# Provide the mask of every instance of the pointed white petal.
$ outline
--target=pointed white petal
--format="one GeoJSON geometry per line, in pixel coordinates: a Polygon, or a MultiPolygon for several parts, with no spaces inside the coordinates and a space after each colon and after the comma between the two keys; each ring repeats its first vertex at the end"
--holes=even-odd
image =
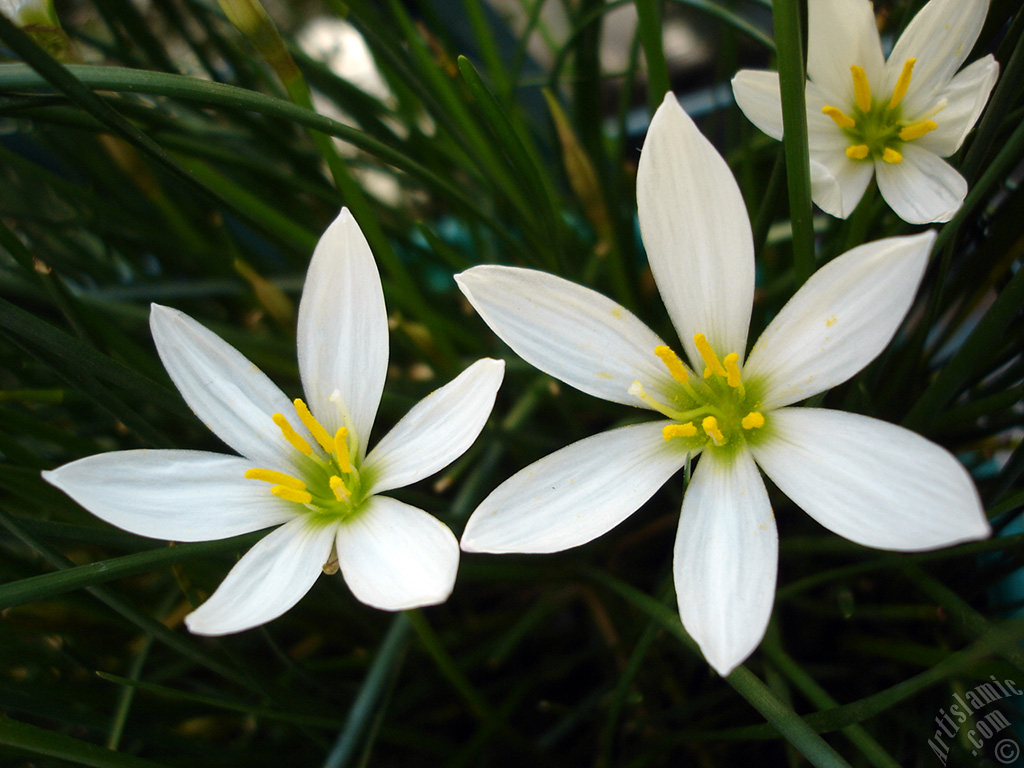
{"type": "Polygon", "coordinates": [[[661,429],[670,422],[659,421],[614,429],[574,443],[528,466],[496,488],[475,510],[467,524],[460,543],[467,552],[513,553],[544,553],[557,552],[586,543],[610,530],[628,517],[652,496],[686,461],[686,453],[677,440],[664,441],[661,429]]]}
{"type": "Polygon", "coordinates": [[[360,455],[364,455],[386,377],[389,347],[386,309],[379,274],[372,254],[363,234],[347,209],[343,210],[322,236],[315,249],[307,274],[299,307],[297,341],[299,366],[310,409],[332,436],[342,425],[357,433],[360,455]]]}
{"type": "Polygon", "coordinates": [[[823,409],[787,408],[772,412],[770,430],[752,450],[758,464],[781,490],[822,525],[846,538],[865,546],[902,551],[920,551],[988,537],[990,529],[971,477],[955,457],[946,450],[909,430],[864,416],[823,409]]]}
{"type": "Polygon", "coordinates": [[[670,93],[655,114],[641,152],[637,180],[637,205],[642,236],[654,277],[690,360],[704,369],[692,337],[702,332],[720,357],[734,352],[744,359],[754,286],[754,254],[749,219],[740,191],[727,164],[670,93]]]}
{"type": "Polygon", "coordinates": [[[777,530],[766,490],[749,452],[742,450],[731,457],[719,458],[714,451],[704,452],[685,494],[675,545],[673,571],[679,609],[684,627],[698,644],[709,664],[724,678],[749,656],[761,641],[769,621],[775,594],[778,551],[777,530]]]}
{"type": "Polygon", "coordinates": [[[643,323],[622,306],[594,291],[556,276],[533,270],[493,265],[473,267],[455,277],[457,284],[484,321],[518,355],[535,367],[582,391],[603,399],[638,406],[643,406],[628,390],[635,380],[640,380],[651,394],[669,392],[674,384],[667,370],[652,351],[663,342],[643,323]]]}
{"type": "Polygon", "coordinates": [[[825,265],[810,278],[783,308],[755,344],[743,373],[744,380],[752,382],[759,380],[765,385],[760,406],[767,411],[799,401],[849,379],[878,355],[890,341],[909,309],[925,269],[935,232],[929,231],[917,235],[884,239],[856,247],[825,265]]]}
{"type": "Polygon", "coordinates": [[[307,515],[294,520],[270,533],[248,551],[231,570],[213,595],[196,610],[184,618],[190,632],[202,635],[221,635],[238,632],[263,624],[280,616],[297,603],[312,587],[330,556],[336,525],[312,525],[307,515]]]}
{"type": "Polygon", "coordinates": [[[916,98],[918,94],[936,91],[945,87],[969,55],[982,29],[990,0],[930,0],[916,15],[901,35],[890,54],[886,65],[884,94],[891,95],[905,63],[910,58],[916,59],[907,98],[916,98]]]}
{"type": "Polygon", "coordinates": [[[783,122],[778,72],[754,70],[740,70],[732,80],[732,89],[737,104],[749,120],[763,132],[778,141],[783,138],[783,122]]]}
{"type": "Polygon", "coordinates": [[[895,164],[876,161],[875,168],[880,192],[896,214],[905,221],[912,224],[923,224],[949,221],[962,204],[968,190],[966,180],[950,165],[933,153],[912,142],[903,145],[900,150],[903,157],[902,162],[895,164]]]}
{"type": "Polygon", "coordinates": [[[360,469],[361,475],[370,481],[364,493],[371,495],[406,486],[433,474],[463,454],[476,439],[490,415],[504,372],[504,362],[482,358],[448,384],[433,392],[417,404],[371,451],[360,469]]]}
{"type": "Polygon", "coordinates": [[[970,65],[956,75],[948,87],[937,95],[947,101],[946,107],[932,118],[939,127],[915,141],[916,145],[941,157],[947,157],[957,151],[981,114],[998,77],[999,64],[989,55],[970,65]]]}
{"type": "Polygon", "coordinates": [[[879,34],[871,2],[867,0],[814,0],[808,3],[808,49],[807,72],[809,78],[837,101],[833,106],[845,111],[854,103],[853,81],[850,68],[854,64],[863,68],[872,87],[881,82],[884,68],[884,61],[879,34]]]}
{"type": "MultiPolygon", "coordinates": [[[[297,470],[301,456],[285,440],[271,416],[278,412],[290,417],[295,414],[291,402],[268,377],[240,353],[216,335],[183,313],[154,303],[151,308],[150,326],[159,355],[169,375],[191,409],[224,442],[258,466],[289,471],[280,465],[297,470]]],[[[295,424],[298,430],[303,430],[301,424],[295,424]]]]}
{"type": "Polygon", "coordinates": [[[396,611],[443,603],[452,592],[458,568],[459,548],[456,538],[447,526],[423,510],[387,497],[375,496],[367,500],[357,515],[339,527],[337,533],[337,551],[340,569],[347,584],[357,599],[368,605],[385,610],[396,611]]]}
{"type": "Polygon", "coordinates": [[[241,457],[194,451],[170,450],[130,450],[94,455],[42,473],[43,478],[60,489],[100,519],[130,532],[153,538],[186,542],[222,539],[285,522],[295,517],[302,508],[273,496],[267,483],[244,479],[244,473],[253,463],[241,457]]]}

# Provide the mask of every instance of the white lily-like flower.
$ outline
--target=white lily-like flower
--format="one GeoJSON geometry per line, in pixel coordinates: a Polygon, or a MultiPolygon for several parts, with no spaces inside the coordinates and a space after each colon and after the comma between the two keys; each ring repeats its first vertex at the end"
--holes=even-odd
{"type": "Polygon", "coordinates": [[[627,518],[691,457],[701,455],[684,498],[675,546],[674,577],[682,621],[712,666],[725,676],[756,648],[766,628],[774,598],[777,564],[777,529],[757,464],[783,492],[824,526],[862,545],[902,551],[924,550],[983,537],[991,532],[970,476],[952,454],[910,431],[864,416],[824,409],[788,406],[849,379],[883,351],[908,311],[923,273],[934,233],[883,240],[855,248],[822,267],[783,308],[744,360],[754,287],[754,257],[750,225],[742,197],[729,168],[670,94],[654,116],[640,159],[637,188],[640,225],[653,274],[692,368],[628,310],[594,291],[540,271],[491,265],[475,267],[456,276],[459,286],[487,324],[523,359],[575,388],[607,400],[652,410],[666,419],[617,428],[574,443],[530,465],[499,486],[473,512],[461,540],[463,550],[474,552],[556,552],[591,541],[627,518]]]}
{"type": "Polygon", "coordinates": [[[188,405],[238,456],[186,450],[131,450],[95,455],[43,473],[44,478],[103,520],[139,535],[178,541],[207,541],[280,525],[242,556],[213,595],[184,620],[192,632],[211,636],[236,632],[268,622],[286,612],[309,590],[322,570],[335,571],[332,550],[348,587],[361,602],[388,611],[442,603],[452,591],[459,561],[459,544],[448,527],[427,512],[381,494],[428,477],[449,464],[473,443],[489,416],[504,373],[504,362],[483,358],[417,404],[367,455],[367,441],[380,401],[388,363],[388,327],[381,281],[369,246],[348,210],[344,210],[321,237],[310,263],[299,308],[297,340],[299,367],[306,398],[290,401],[270,379],[233,347],[181,312],[153,304],[150,327],[162,362],[188,405]]]}
{"type": "Polygon", "coordinates": [[[23,27],[35,25],[49,27],[59,27],[59,23],[54,9],[52,0],[0,0],[0,11],[18,25],[23,27]]]}
{"type": "MultiPolygon", "coordinates": [[[[968,185],[960,174],[942,159],[956,153],[983,110],[998,74],[998,64],[990,54],[959,71],[980,34],[988,8],[989,0],[930,0],[906,27],[886,61],[870,0],[814,0],[808,3],[808,44],[806,100],[813,201],[823,210],[842,219],[850,216],[874,175],[884,198],[901,218],[912,224],[948,221],[962,205],[968,185]]],[[[746,116],[762,131],[780,141],[784,134],[778,73],[742,69],[732,81],[735,99],[746,116]]]]}

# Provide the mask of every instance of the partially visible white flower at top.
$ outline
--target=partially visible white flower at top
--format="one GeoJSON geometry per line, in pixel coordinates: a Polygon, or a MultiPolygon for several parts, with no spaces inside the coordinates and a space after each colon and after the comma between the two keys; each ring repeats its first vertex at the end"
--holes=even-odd
{"type": "Polygon", "coordinates": [[[54,10],[52,0],[0,0],[0,11],[20,27],[36,25],[51,27],[59,27],[59,21],[54,10]]]}
{"type": "Polygon", "coordinates": [[[757,465],[795,502],[825,527],[862,545],[895,550],[924,550],[984,537],[991,532],[971,478],[953,454],[910,431],[872,418],[826,409],[789,406],[849,379],[885,349],[910,307],[925,268],[935,232],[862,244],[825,265],[785,305],[744,360],[754,289],[754,258],[750,224],[741,194],[726,164],[670,94],[654,116],[640,158],[637,195],[641,229],[652,271],[690,366],[628,310],[594,291],[540,271],[491,265],[471,268],[456,277],[459,286],[486,323],[523,359],[575,388],[601,398],[654,411],[665,419],[617,428],[576,442],[530,465],[500,485],[473,512],[461,540],[464,551],[554,553],[590,541],[625,520],[691,457],[701,455],[684,497],[675,546],[674,579],[682,622],[717,672],[727,676],[760,642],[771,614],[777,571],[777,533],[769,499],[757,465]]]}
{"type": "MultiPolygon", "coordinates": [[[[960,174],[942,159],[957,151],[982,112],[998,74],[998,63],[989,54],[958,72],[980,34],[988,8],[989,0],[929,0],[907,27],[885,60],[870,0],[814,0],[808,3],[808,44],[806,100],[813,201],[823,210],[842,219],[850,216],[874,175],[884,198],[901,218],[912,224],[948,221],[962,205],[968,185],[960,174]]],[[[784,134],[778,73],[742,69],[732,81],[735,99],[746,116],[762,131],[780,141],[784,134]]]]}
{"type": "Polygon", "coordinates": [[[306,398],[292,401],[241,353],[181,312],[153,304],[150,327],[163,364],[189,406],[238,456],[186,450],[130,450],[95,455],[43,473],[43,477],[101,519],[142,536],[180,541],[216,540],[279,525],[241,558],[212,596],[184,620],[192,632],[211,636],[236,632],[268,622],[288,610],[309,590],[334,553],[345,581],[359,601],[384,610],[401,610],[443,602],[452,591],[459,561],[459,546],[451,530],[427,512],[381,494],[428,477],[449,464],[474,442],[490,414],[504,371],[504,362],[483,358],[417,404],[367,454],[367,441],[380,401],[388,364],[388,324],[379,274],[365,238],[345,208],[320,239],[310,263],[299,308],[297,340],[299,367],[306,398]]]}

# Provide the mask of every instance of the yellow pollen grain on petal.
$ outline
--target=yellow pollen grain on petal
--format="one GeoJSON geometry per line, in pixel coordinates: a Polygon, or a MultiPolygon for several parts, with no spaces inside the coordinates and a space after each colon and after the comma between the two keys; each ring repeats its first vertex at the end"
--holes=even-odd
{"type": "Polygon", "coordinates": [[[723,364],[727,374],[727,382],[730,387],[735,388],[740,386],[741,380],[740,371],[738,365],[738,353],[733,352],[727,355],[723,360],[723,364]]]}
{"type": "Polygon", "coordinates": [[[703,333],[698,333],[694,335],[694,342],[707,367],[704,374],[704,378],[708,378],[713,373],[723,377],[727,377],[727,372],[703,333]]]}
{"type": "Polygon", "coordinates": [[[821,112],[829,117],[841,128],[853,128],[856,124],[855,120],[847,115],[837,108],[833,106],[826,105],[822,108],[821,112]]]}
{"type": "Polygon", "coordinates": [[[861,111],[866,113],[871,110],[871,89],[864,69],[858,65],[851,65],[850,70],[853,78],[855,101],[858,107],[861,111]]]}
{"type": "Polygon", "coordinates": [[[863,160],[868,156],[869,148],[865,143],[860,145],[853,145],[848,147],[845,151],[846,155],[851,159],[858,160],[863,160]]]}
{"type": "Polygon", "coordinates": [[[660,345],[654,349],[654,354],[659,357],[670,373],[675,381],[679,383],[687,383],[689,379],[686,369],[678,355],[669,347],[665,345],[660,345]]]}
{"type": "Polygon", "coordinates": [[[696,427],[692,422],[682,424],[674,424],[666,425],[663,429],[663,439],[667,441],[677,437],[692,437],[696,435],[698,431],[696,427]]]}
{"type": "Polygon", "coordinates": [[[334,475],[329,480],[330,487],[335,497],[339,501],[347,501],[351,495],[340,476],[334,475]]]}
{"type": "Polygon", "coordinates": [[[886,163],[893,164],[897,164],[902,162],[903,158],[902,154],[891,148],[888,147],[884,150],[882,158],[886,163]]]}
{"type": "Polygon", "coordinates": [[[305,483],[301,480],[287,474],[271,470],[259,468],[253,468],[246,471],[244,475],[245,479],[253,479],[271,483],[293,489],[297,491],[302,491],[306,489],[305,483]]]}
{"type": "Polygon", "coordinates": [[[334,438],[334,451],[337,457],[339,467],[343,472],[347,474],[352,472],[351,458],[347,442],[348,431],[345,427],[341,427],[337,431],[334,438]]]}
{"type": "Polygon", "coordinates": [[[308,491],[298,490],[281,485],[277,485],[271,488],[271,493],[277,497],[287,501],[290,501],[302,504],[309,504],[312,500],[312,496],[308,491]]]}
{"type": "Polygon", "coordinates": [[[334,445],[328,432],[312,414],[306,404],[300,397],[293,401],[297,414],[302,422],[325,452],[331,453],[334,447],[334,445]]]}
{"type": "Polygon", "coordinates": [[[762,413],[755,411],[751,411],[740,421],[743,428],[748,430],[763,427],[765,420],[762,413]]]}
{"type": "Polygon", "coordinates": [[[725,443],[726,439],[718,425],[717,417],[711,416],[706,416],[702,422],[702,427],[704,431],[717,445],[721,445],[725,443]]]}
{"type": "Polygon", "coordinates": [[[909,58],[904,63],[902,71],[898,80],[894,88],[894,91],[889,103],[889,109],[895,108],[902,100],[905,96],[908,90],[912,75],[912,71],[916,62],[916,58],[909,58]]]}
{"type": "Polygon", "coordinates": [[[297,450],[307,456],[313,455],[313,450],[306,440],[299,435],[290,424],[284,415],[276,412],[272,417],[273,421],[280,429],[286,440],[297,450]]]}
{"type": "Polygon", "coordinates": [[[901,129],[899,136],[902,141],[912,141],[938,128],[937,122],[930,120],[925,120],[920,122],[908,125],[901,129]]]}

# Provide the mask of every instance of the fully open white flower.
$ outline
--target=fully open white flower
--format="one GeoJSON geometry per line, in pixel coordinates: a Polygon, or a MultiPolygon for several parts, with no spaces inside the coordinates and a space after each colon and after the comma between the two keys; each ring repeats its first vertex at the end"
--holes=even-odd
{"type": "Polygon", "coordinates": [[[753,245],[746,208],[728,167],[670,94],[654,116],[640,159],[638,189],[640,224],[653,274],[692,368],[629,311],[594,291],[539,271],[499,266],[478,266],[456,276],[461,289],[489,326],[526,361],[578,389],[604,399],[653,410],[666,419],[617,428],[572,444],[530,465],[496,488],[474,512],[461,539],[464,551],[554,553],[601,536],[631,514],[691,457],[702,454],[684,498],[675,548],[674,577],[682,621],[718,673],[726,675],[752,652],[764,634],[774,598],[777,563],[777,532],[767,493],[755,463],[795,502],[827,528],[866,546],[908,551],[934,548],[986,536],[990,530],[970,476],[952,454],[912,432],[868,417],[829,410],[788,406],[847,380],[877,356],[890,341],[909,308],[923,273],[934,233],[884,240],[854,248],[820,269],[783,308],[744,360],[754,287],[753,245]]]}
{"type": "Polygon", "coordinates": [[[442,603],[452,591],[460,554],[453,532],[425,511],[380,494],[419,481],[448,465],[472,444],[487,420],[503,376],[504,362],[483,358],[421,401],[367,454],[367,440],[380,402],[388,361],[388,326],[380,279],[369,247],[351,214],[344,209],[318,242],[307,274],[298,315],[298,362],[307,400],[291,400],[242,354],[183,313],[155,304],[151,310],[151,330],[163,364],[189,406],[239,456],[182,450],[132,450],[95,455],[43,473],[44,477],[102,520],[140,535],[179,541],[214,540],[279,525],[239,560],[213,595],[184,620],[192,632],[209,636],[237,632],[274,619],[290,608],[309,590],[334,551],[344,579],[359,601],[388,611],[442,603]]]}
{"type": "MultiPolygon", "coordinates": [[[[958,72],[978,38],[988,10],[988,0],[930,0],[905,29],[886,61],[870,0],[814,0],[808,3],[808,46],[806,100],[813,201],[825,211],[842,219],[850,216],[874,175],[884,198],[901,218],[912,224],[948,221],[961,205],[968,189],[964,178],[942,159],[955,153],[979,117],[998,75],[998,64],[990,54],[958,72]]],[[[778,73],[743,69],[733,79],[733,91],[740,108],[757,127],[773,138],[782,140],[783,123],[778,73]]]]}

